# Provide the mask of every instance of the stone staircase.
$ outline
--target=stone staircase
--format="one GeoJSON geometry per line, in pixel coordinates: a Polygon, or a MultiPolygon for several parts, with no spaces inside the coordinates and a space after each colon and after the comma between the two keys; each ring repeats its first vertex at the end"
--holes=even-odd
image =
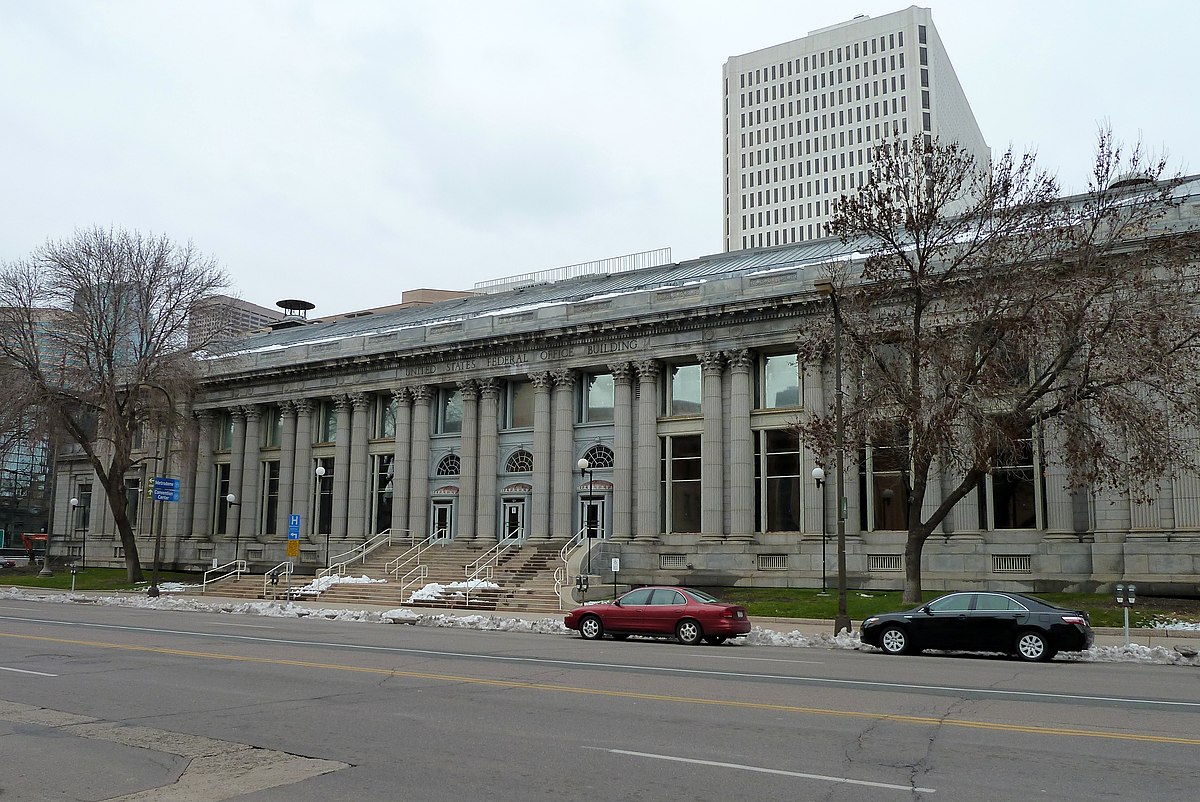
{"type": "MultiPolygon", "coordinates": [[[[554,574],[562,541],[546,540],[511,547],[500,556],[486,582],[497,587],[477,587],[469,591],[446,588],[440,598],[427,598],[413,602],[411,606],[492,611],[499,610],[558,613],[561,607],[554,586],[554,574]]],[[[496,543],[489,540],[451,541],[429,547],[421,556],[421,563],[429,573],[425,579],[403,590],[396,576],[385,573],[386,564],[407,550],[406,546],[396,545],[375,550],[363,561],[354,561],[346,567],[345,576],[388,580],[384,582],[336,584],[317,596],[303,595],[295,598],[332,603],[399,606],[416,590],[433,583],[445,586],[466,581],[465,567],[479,558],[496,543]]],[[[220,596],[256,600],[264,599],[262,575],[250,575],[209,585],[209,593],[220,596]]],[[[266,598],[286,598],[286,584],[282,579],[279,585],[268,586],[266,598]]],[[[292,575],[293,591],[312,581],[312,577],[292,575]]],[[[400,574],[411,568],[411,564],[401,569],[400,574]]]]}

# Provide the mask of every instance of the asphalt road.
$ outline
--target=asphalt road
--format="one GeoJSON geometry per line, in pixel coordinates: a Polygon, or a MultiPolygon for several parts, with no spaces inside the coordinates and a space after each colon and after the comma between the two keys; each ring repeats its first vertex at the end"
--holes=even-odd
{"type": "Polygon", "coordinates": [[[1192,667],[1079,663],[1024,664],[1001,658],[932,656],[897,658],[862,652],[735,645],[691,647],[650,641],[586,642],[574,637],[70,605],[0,600],[0,800],[557,800],[1102,800],[1191,800],[1200,784],[1200,677],[1192,667]]]}

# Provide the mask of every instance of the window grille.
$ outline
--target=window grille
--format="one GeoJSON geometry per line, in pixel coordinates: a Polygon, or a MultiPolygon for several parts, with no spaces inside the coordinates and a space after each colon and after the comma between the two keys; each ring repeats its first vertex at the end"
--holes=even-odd
{"type": "Polygon", "coordinates": [[[660,554],[660,567],[663,569],[682,569],[687,567],[686,555],[680,554],[660,554]]]}
{"type": "Polygon", "coordinates": [[[901,571],[903,567],[903,556],[898,554],[876,554],[874,555],[868,555],[868,571],[901,571]]]}
{"type": "Polygon", "coordinates": [[[788,569],[788,555],[784,554],[759,554],[757,560],[759,571],[784,571],[788,569]]]}
{"type": "Polygon", "coordinates": [[[521,449],[512,453],[508,458],[506,462],[506,472],[511,473],[525,473],[532,472],[533,468],[533,455],[527,450],[521,449]]]}
{"type": "Polygon", "coordinates": [[[585,452],[584,458],[588,460],[591,469],[599,469],[612,468],[614,463],[614,453],[611,448],[603,445],[594,445],[585,452]]]}
{"type": "Polygon", "coordinates": [[[1032,573],[1032,559],[1031,555],[992,555],[992,573],[1011,573],[1028,574],[1032,573]]]}
{"type": "Polygon", "coordinates": [[[436,472],[436,476],[456,476],[460,474],[460,459],[458,455],[454,454],[447,454],[439,463],[436,472]]]}

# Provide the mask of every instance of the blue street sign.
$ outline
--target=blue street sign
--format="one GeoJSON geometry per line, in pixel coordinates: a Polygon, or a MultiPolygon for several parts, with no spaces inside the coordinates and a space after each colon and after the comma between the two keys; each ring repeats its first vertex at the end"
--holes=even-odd
{"type": "Polygon", "coordinates": [[[288,540],[298,540],[301,520],[301,516],[298,514],[289,514],[288,535],[288,540]]]}
{"type": "Polygon", "coordinates": [[[180,480],[172,478],[160,477],[153,477],[152,498],[157,501],[168,501],[175,502],[179,500],[180,484],[180,480]]]}

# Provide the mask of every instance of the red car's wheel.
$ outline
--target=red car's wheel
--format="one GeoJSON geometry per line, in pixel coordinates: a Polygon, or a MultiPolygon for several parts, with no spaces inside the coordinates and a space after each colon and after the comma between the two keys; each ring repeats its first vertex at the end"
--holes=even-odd
{"type": "Polygon", "coordinates": [[[595,640],[600,639],[604,633],[604,628],[600,619],[594,615],[586,615],[581,619],[579,627],[579,632],[584,639],[595,640]]]}
{"type": "Polygon", "coordinates": [[[703,637],[703,631],[701,625],[696,621],[692,619],[684,619],[677,624],[676,631],[676,635],[680,643],[686,645],[695,645],[699,643],[703,637]]]}

